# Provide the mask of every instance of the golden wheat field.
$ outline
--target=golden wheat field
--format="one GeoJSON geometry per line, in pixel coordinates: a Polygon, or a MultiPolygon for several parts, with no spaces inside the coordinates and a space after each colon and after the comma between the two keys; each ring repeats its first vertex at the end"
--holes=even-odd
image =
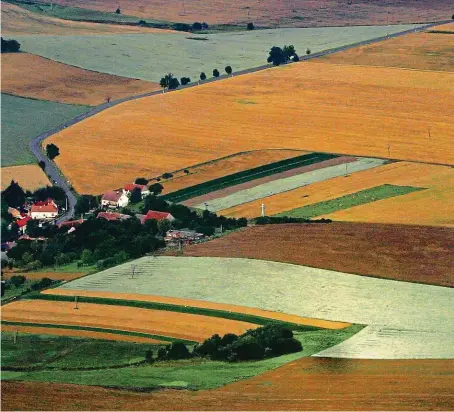
{"type": "Polygon", "coordinates": [[[258,327],[251,323],[198,315],[138,308],[84,303],[79,304],[78,311],[74,310],[74,302],[30,301],[22,300],[5,305],[2,309],[2,319],[7,321],[40,323],[95,327],[147,333],[157,335],[195,341],[202,341],[216,333],[222,335],[228,333],[243,334],[246,330],[258,327]]]}
{"type": "Polygon", "coordinates": [[[40,187],[45,186],[50,184],[49,180],[43,171],[38,165],[34,164],[25,165],[5,167],[1,168],[1,190],[4,190],[11,182],[11,180],[17,181],[23,189],[28,190],[34,190],[40,187]]]}
{"type": "MultiPolygon", "coordinates": [[[[355,48],[342,52],[329,55],[321,58],[320,61],[324,62],[370,66],[382,66],[414,69],[444,71],[454,72],[454,49],[453,44],[454,40],[451,35],[447,34],[431,33],[416,33],[399,37],[365,46],[355,48]]],[[[443,26],[437,26],[433,30],[443,30],[443,26]]],[[[446,25],[451,26],[454,32],[454,24],[446,25]]]]}
{"type": "Polygon", "coordinates": [[[363,67],[312,62],[295,64],[228,79],[197,87],[141,99],[116,106],[59,133],[46,140],[44,144],[52,142],[60,147],[60,156],[55,160],[79,193],[100,193],[107,189],[116,187],[139,176],[154,176],[170,170],[175,170],[245,150],[271,149],[282,148],[391,158],[449,164],[454,164],[452,116],[454,109],[454,73],[442,72],[412,71],[393,68],[363,67]],[[431,138],[427,137],[429,125],[431,129],[431,138]]]}
{"type": "Polygon", "coordinates": [[[54,61],[35,55],[27,53],[9,53],[1,55],[2,71],[1,75],[2,81],[1,87],[3,92],[19,96],[71,104],[99,105],[106,102],[107,98],[114,100],[157,90],[161,87],[157,84],[145,81],[126,78],[82,69],[54,61]]]}
{"type": "Polygon", "coordinates": [[[454,23],[448,23],[441,25],[428,29],[429,33],[431,31],[439,31],[454,32],[454,23]]]}
{"type": "MultiPolygon", "coordinates": [[[[27,35],[41,34],[50,35],[78,35],[101,34],[122,33],[126,34],[131,33],[164,33],[167,31],[150,28],[144,28],[137,26],[132,26],[79,22],[61,19],[33,13],[27,10],[12,4],[5,2],[1,2],[2,28],[2,36],[27,35]]],[[[174,31],[166,30],[170,33],[174,31]]]]}
{"type": "Polygon", "coordinates": [[[260,215],[261,204],[265,202],[267,214],[272,215],[319,202],[336,198],[381,185],[386,184],[421,187],[426,188],[426,190],[383,200],[359,206],[334,213],[326,216],[335,220],[341,220],[383,223],[398,223],[449,226],[454,226],[454,171],[453,167],[405,162],[398,162],[343,177],[335,178],[237,206],[233,208],[222,210],[221,213],[228,216],[245,217],[252,218],[260,215]]]}

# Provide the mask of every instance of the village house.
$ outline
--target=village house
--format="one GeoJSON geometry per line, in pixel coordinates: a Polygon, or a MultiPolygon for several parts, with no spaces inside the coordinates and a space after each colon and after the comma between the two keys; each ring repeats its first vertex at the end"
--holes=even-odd
{"type": "Polygon", "coordinates": [[[142,198],[143,198],[150,194],[150,192],[147,187],[148,186],[144,185],[129,183],[131,184],[126,184],[123,189],[125,193],[129,196],[132,192],[134,189],[138,189],[142,192],[141,193],[142,198]]]}
{"type": "Polygon", "coordinates": [[[157,220],[155,221],[167,220],[170,222],[174,221],[175,219],[171,214],[167,212],[162,212],[149,210],[146,214],[141,221],[141,223],[144,223],[149,220],[152,219],[157,220]]]}
{"type": "Polygon", "coordinates": [[[20,233],[25,234],[27,222],[33,219],[29,216],[26,216],[22,218],[17,220],[15,223],[16,223],[20,232],[20,233]]]}
{"type": "Polygon", "coordinates": [[[74,229],[85,221],[85,219],[79,219],[77,220],[71,220],[60,223],[58,226],[59,229],[63,227],[66,227],[70,229],[74,229]]]}
{"type": "Polygon", "coordinates": [[[43,220],[52,219],[58,216],[58,208],[56,204],[52,199],[49,198],[44,201],[40,201],[36,202],[31,206],[30,213],[30,218],[38,220],[43,220]]]}
{"type": "Polygon", "coordinates": [[[97,218],[102,218],[109,221],[122,221],[131,218],[131,216],[130,215],[113,212],[100,212],[99,214],[98,212],[97,218]]]}
{"type": "Polygon", "coordinates": [[[114,208],[118,208],[127,206],[129,202],[129,200],[125,192],[118,190],[120,191],[109,191],[105,192],[101,199],[101,206],[103,207],[114,208]]]}

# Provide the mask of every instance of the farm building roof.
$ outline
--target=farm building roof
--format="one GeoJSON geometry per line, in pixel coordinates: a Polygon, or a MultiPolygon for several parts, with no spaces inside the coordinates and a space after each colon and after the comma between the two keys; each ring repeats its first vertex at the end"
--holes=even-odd
{"type": "Polygon", "coordinates": [[[32,220],[33,219],[29,216],[27,216],[23,218],[16,221],[16,225],[17,224],[19,228],[21,228],[26,225],[28,221],[32,220]]]}
{"type": "Polygon", "coordinates": [[[64,227],[68,227],[72,228],[78,226],[84,222],[86,220],[84,219],[80,219],[76,220],[72,220],[60,223],[58,226],[59,228],[64,227]]]}
{"type": "Polygon", "coordinates": [[[145,223],[147,220],[154,219],[158,221],[166,219],[173,219],[173,217],[170,213],[166,212],[162,212],[149,210],[143,220],[144,220],[145,223]]]}
{"type": "Polygon", "coordinates": [[[106,191],[102,197],[102,200],[110,201],[114,202],[118,202],[118,201],[121,197],[124,194],[121,192],[111,191],[106,191]]]}
{"type": "Polygon", "coordinates": [[[138,188],[142,191],[146,191],[147,189],[148,188],[144,185],[129,183],[131,184],[127,184],[124,186],[124,190],[127,191],[131,192],[132,191],[136,188],[138,188]]]}
{"type": "Polygon", "coordinates": [[[31,213],[37,213],[41,212],[56,213],[58,212],[58,208],[52,200],[52,203],[39,202],[39,205],[38,202],[32,205],[31,209],[31,213]]]}
{"type": "Polygon", "coordinates": [[[109,221],[110,221],[124,220],[129,218],[132,216],[128,215],[114,212],[100,212],[99,214],[98,212],[97,218],[103,218],[109,221]]]}

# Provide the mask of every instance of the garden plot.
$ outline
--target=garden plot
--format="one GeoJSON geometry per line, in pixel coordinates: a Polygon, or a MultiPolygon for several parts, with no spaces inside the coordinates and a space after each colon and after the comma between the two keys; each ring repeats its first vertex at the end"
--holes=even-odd
{"type": "MultiPolygon", "coordinates": [[[[356,276],[344,273],[280,263],[248,259],[175,257],[145,257],[134,261],[139,274],[131,278],[132,267],[130,262],[65,284],[60,289],[75,290],[96,290],[112,292],[149,294],[252,307],[301,316],[369,325],[398,330],[424,332],[421,336],[430,337],[433,342],[430,357],[447,357],[447,351],[454,357],[454,289],[356,276]]],[[[378,337],[373,345],[377,347],[377,358],[381,349],[389,350],[380,343],[385,339],[388,345],[394,340],[407,352],[407,357],[421,357],[421,345],[412,346],[409,339],[401,338],[398,333],[395,337],[378,337]]],[[[384,352],[384,358],[390,352],[384,352]]]]}
{"type": "Polygon", "coordinates": [[[392,27],[384,26],[341,27],[328,28],[263,30],[229,33],[196,35],[184,33],[163,33],[115,35],[83,35],[53,36],[49,35],[27,36],[14,36],[22,45],[22,50],[64,63],[90,70],[143,80],[159,81],[164,74],[171,72],[178,77],[187,76],[194,81],[199,79],[199,75],[203,70],[209,78],[216,67],[222,74],[227,65],[231,65],[234,71],[265,65],[270,47],[293,43],[297,52],[303,54],[306,48],[310,48],[312,53],[359,42],[418,27],[418,25],[397,25],[392,27]]]}
{"type": "MultiPolygon", "coordinates": [[[[230,195],[217,199],[211,200],[208,204],[209,211],[217,211],[230,208],[245,203],[284,192],[296,189],[300,187],[323,181],[348,174],[358,172],[380,166],[387,162],[381,159],[363,158],[354,162],[332,166],[278,180],[265,183],[249,189],[239,191],[230,195]]],[[[198,208],[205,208],[205,203],[194,206],[198,208]]]]}

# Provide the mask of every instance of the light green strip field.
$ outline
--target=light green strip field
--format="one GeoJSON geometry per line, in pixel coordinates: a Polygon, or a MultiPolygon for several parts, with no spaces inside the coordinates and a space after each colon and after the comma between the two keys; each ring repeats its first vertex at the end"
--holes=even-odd
{"type": "Polygon", "coordinates": [[[1,94],[1,129],[2,139],[1,162],[2,167],[25,164],[35,163],[36,159],[29,150],[29,140],[89,110],[89,106],[74,105],[70,105],[46,101],[36,100],[1,94]]]}
{"type": "Polygon", "coordinates": [[[170,34],[95,35],[81,36],[15,36],[22,46],[22,50],[68,64],[96,71],[145,80],[159,81],[164,74],[171,72],[177,77],[188,76],[194,81],[198,80],[200,74],[203,70],[209,78],[216,67],[223,75],[225,66],[230,65],[235,71],[267,64],[266,60],[271,47],[293,44],[297,52],[303,55],[308,47],[312,53],[375,38],[418,27],[419,25],[394,25],[392,26],[366,26],[325,28],[258,30],[241,32],[200,35],[170,34]]]}
{"type": "Polygon", "coordinates": [[[407,186],[398,186],[386,184],[361,191],[334,199],[305,206],[285,212],[280,213],[274,216],[283,216],[299,218],[310,218],[327,214],[365,204],[393,197],[408,194],[417,191],[424,190],[424,188],[419,188],[407,186]]]}

